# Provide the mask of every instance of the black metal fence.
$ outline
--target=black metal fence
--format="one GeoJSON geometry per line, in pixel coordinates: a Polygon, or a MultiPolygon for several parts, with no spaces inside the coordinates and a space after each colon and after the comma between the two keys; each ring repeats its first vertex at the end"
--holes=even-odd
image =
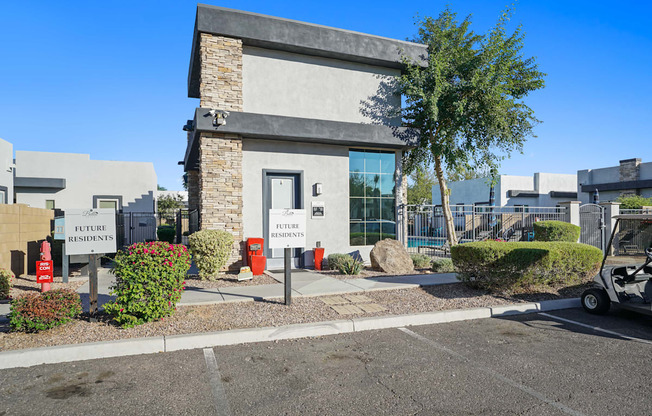
{"type": "Polygon", "coordinates": [[[123,247],[140,242],[155,241],[157,238],[157,228],[160,226],[171,226],[175,227],[175,243],[180,244],[187,244],[187,236],[191,234],[199,229],[198,214],[196,210],[191,211],[185,210],[176,210],[163,213],[139,212],[125,212],[116,214],[116,223],[117,243],[119,247],[123,247]]]}

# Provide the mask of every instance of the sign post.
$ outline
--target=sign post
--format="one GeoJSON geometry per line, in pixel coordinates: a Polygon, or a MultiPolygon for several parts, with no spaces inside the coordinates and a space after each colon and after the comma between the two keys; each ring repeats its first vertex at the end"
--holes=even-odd
{"type": "Polygon", "coordinates": [[[62,248],[62,279],[63,283],[69,283],[69,260],[66,254],[65,245],[65,217],[57,217],[54,224],[55,226],[54,236],[54,240],[62,240],[64,241],[61,246],[62,248]]]}
{"type": "Polygon", "coordinates": [[[291,302],[291,279],[292,257],[292,248],[304,248],[306,244],[306,211],[302,209],[269,209],[269,248],[284,248],[284,282],[285,304],[290,306],[291,302]]]}
{"type": "Polygon", "coordinates": [[[98,264],[101,253],[116,253],[116,232],[115,209],[92,209],[78,210],[65,210],[65,239],[67,255],[89,254],[89,311],[90,319],[94,320],[93,316],[97,313],[98,305],[98,264]]]}

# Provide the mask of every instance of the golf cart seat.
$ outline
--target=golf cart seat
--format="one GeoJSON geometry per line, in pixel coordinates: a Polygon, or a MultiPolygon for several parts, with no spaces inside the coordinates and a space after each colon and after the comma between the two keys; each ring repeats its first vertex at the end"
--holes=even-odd
{"type": "Polygon", "coordinates": [[[619,281],[623,283],[636,283],[646,281],[652,279],[652,266],[645,266],[641,269],[640,267],[632,266],[623,266],[621,267],[617,267],[612,270],[612,275],[619,281]]]}

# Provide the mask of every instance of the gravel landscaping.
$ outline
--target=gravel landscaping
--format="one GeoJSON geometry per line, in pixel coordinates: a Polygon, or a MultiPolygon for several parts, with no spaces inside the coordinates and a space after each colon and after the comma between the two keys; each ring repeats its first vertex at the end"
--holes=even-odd
{"type": "Polygon", "coordinates": [[[221,274],[212,280],[202,280],[196,275],[189,275],[186,278],[186,288],[209,288],[232,287],[254,286],[259,285],[273,284],[278,283],[276,280],[266,274],[254,276],[252,280],[237,281],[237,274],[230,274],[221,274]]]}
{"type": "MultiPolygon", "coordinates": [[[[413,289],[367,292],[363,294],[385,308],[384,312],[340,315],[322,301],[320,297],[294,298],[291,306],[282,305],[282,300],[217,304],[218,305],[179,307],[175,315],[157,322],[153,322],[130,329],[122,329],[112,324],[108,315],[99,315],[99,322],[93,323],[80,319],[51,330],[34,334],[0,332],[0,351],[18,349],[144,337],[218,331],[239,328],[261,327],[344,319],[362,316],[395,315],[434,311],[492,306],[533,301],[578,297],[588,284],[557,290],[552,289],[524,295],[491,295],[486,292],[471,289],[462,284],[450,284],[413,289]]],[[[0,330],[8,331],[8,326],[5,322],[0,330]]]]}
{"type": "MultiPolygon", "coordinates": [[[[374,270],[370,267],[366,266],[359,275],[348,275],[340,273],[338,270],[329,270],[315,271],[315,272],[326,275],[333,278],[340,280],[346,280],[354,278],[384,277],[388,277],[395,276],[394,274],[374,270]]],[[[428,269],[415,269],[412,275],[425,274],[431,274],[435,273],[428,269]]]]}

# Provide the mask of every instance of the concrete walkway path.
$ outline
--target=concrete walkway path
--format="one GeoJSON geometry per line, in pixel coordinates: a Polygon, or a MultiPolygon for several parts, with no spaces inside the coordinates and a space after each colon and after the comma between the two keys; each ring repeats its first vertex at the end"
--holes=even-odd
{"type": "MultiPolygon", "coordinates": [[[[328,295],[367,292],[371,291],[403,289],[454,283],[458,282],[454,273],[440,274],[427,274],[362,278],[354,278],[341,280],[310,270],[301,269],[292,271],[292,297],[299,297],[323,296],[328,295]]],[[[280,283],[252,286],[213,288],[202,288],[187,286],[178,305],[205,305],[229,302],[237,302],[284,298],[284,276],[282,272],[265,272],[280,283]]],[[[109,293],[109,288],[114,282],[114,276],[110,274],[108,268],[99,268],[98,273],[98,306],[101,310],[103,304],[114,299],[109,293]]],[[[89,304],[89,286],[87,282],[78,288],[84,310],[88,310],[89,304]]],[[[9,304],[3,303],[0,307],[0,319],[9,313],[9,304]]]]}

